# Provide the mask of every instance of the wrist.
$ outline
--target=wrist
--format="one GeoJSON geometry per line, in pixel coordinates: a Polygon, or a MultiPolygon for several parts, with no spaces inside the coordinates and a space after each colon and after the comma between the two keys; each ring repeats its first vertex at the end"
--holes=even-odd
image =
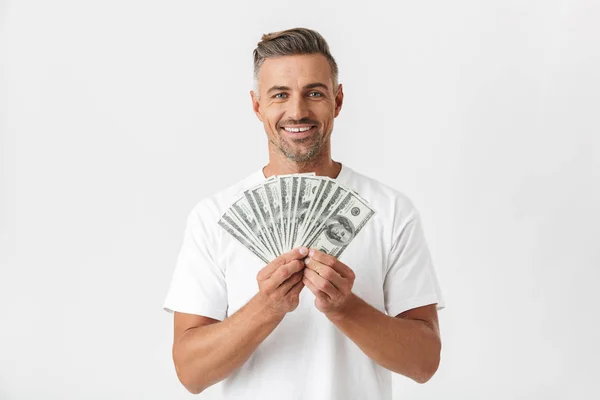
{"type": "Polygon", "coordinates": [[[345,320],[351,317],[354,313],[358,305],[359,299],[354,293],[350,293],[345,303],[338,308],[329,312],[325,313],[326,317],[332,322],[337,323],[345,320]]]}
{"type": "Polygon", "coordinates": [[[253,305],[257,311],[261,318],[269,322],[279,323],[285,316],[286,312],[284,312],[271,308],[270,302],[266,296],[265,296],[260,292],[253,297],[250,301],[253,305]]]}

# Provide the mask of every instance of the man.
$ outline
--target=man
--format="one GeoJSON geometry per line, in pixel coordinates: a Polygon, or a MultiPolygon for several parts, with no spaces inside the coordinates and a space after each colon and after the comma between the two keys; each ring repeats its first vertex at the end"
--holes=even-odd
{"type": "Polygon", "coordinates": [[[340,112],[344,96],[342,86],[337,80],[338,69],[325,40],[317,32],[306,29],[293,29],[263,36],[254,52],[255,90],[250,92],[254,111],[268,136],[269,163],[233,186],[199,202],[189,215],[183,243],[164,308],[174,314],[173,358],[178,377],[189,392],[198,393],[220,381],[226,399],[391,399],[391,370],[424,384],[438,369],[441,345],[437,314],[444,304],[417,210],[406,196],[331,159],[330,141],[334,120],[340,112]],[[217,225],[219,218],[243,191],[274,175],[307,172],[332,178],[364,196],[376,213],[338,259],[314,249],[296,248],[276,258],[266,266],[217,225]]]}

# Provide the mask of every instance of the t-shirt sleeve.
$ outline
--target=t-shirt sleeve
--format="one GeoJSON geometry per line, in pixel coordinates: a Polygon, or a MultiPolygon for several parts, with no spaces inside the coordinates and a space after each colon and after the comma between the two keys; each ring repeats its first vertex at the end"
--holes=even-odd
{"type": "Polygon", "coordinates": [[[432,304],[437,304],[437,310],[445,309],[445,303],[432,261],[429,249],[425,239],[421,219],[419,213],[411,204],[411,209],[405,218],[400,217],[402,213],[396,213],[392,235],[392,244],[388,260],[388,267],[384,282],[384,294],[386,311],[389,315],[394,317],[399,314],[410,309],[432,304]]]}
{"type": "Polygon", "coordinates": [[[212,252],[215,247],[215,228],[211,229],[206,226],[206,221],[210,221],[210,218],[203,218],[199,211],[195,208],[188,216],[182,245],[177,260],[171,283],[163,306],[164,310],[171,313],[175,311],[192,314],[200,315],[220,320],[225,319],[228,305],[225,275],[212,256],[212,252]]]}

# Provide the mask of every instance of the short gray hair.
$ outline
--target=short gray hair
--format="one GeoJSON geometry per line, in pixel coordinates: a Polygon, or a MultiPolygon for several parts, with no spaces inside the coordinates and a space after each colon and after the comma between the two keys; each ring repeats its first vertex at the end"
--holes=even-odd
{"type": "Polygon", "coordinates": [[[328,44],[321,34],[313,30],[305,28],[295,28],[272,33],[264,34],[253,53],[254,57],[254,81],[256,96],[259,96],[258,89],[258,79],[261,66],[267,58],[291,55],[320,53],[325,56],[331,67],[334,93],[338,84],[338,67],[336,62],[330,52],[328,44]]]}

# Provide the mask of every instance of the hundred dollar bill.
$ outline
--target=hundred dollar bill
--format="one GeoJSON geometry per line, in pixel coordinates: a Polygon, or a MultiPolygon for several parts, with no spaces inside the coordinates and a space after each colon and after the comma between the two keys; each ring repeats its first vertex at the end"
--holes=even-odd
{"type": "Polygon", "coordinates": [[[296,223],[297,213],[298,199],[298,193],[300,177],[296,175],[291,178],[291,194],[290,217],[289,221],[290,223],[288,235],[288,240],[290,248],[293,248],[295,238],[294,235],[296,223]]]}
{"type": "Polygon", "coordinates": [[[311,185],[310,192],[310,203],[307,210],[303,213],[301,225],[299,230],[296,242],[296,246],[300,246],[303,244],[301,241],[303,237],[306,232],[307,227],[311,225],[311,216],[313,215],[313,211],[317,206],[323,192],[323,190],[327,184],[327,179],[320,177],[309,178],[312,179],[318,179],[317,186],[311,185]]]}
{"type": "Polygon", "coordinates": [[[301,230],[300,238],[299,240],[301,245],[305,245],[304,238],[308,232],[312,229],[314,219],[317,215],[319,210],[333,191],[335,187],[335,182],[331,179],[327,177],[319,177],[323,183],[319,188],[316,197],[311,205],[309,209],[308,214],[305,218],[304,225],[301,230]]]}
{"type": "Polygon", "coordinates": [[[239,216],[235,212],[232,208],[224,213],[221,218],[223,220],[226,222],[233,228],[243,237],[254,245],[257,249],[261,251],[265,258],[273,258],[274,256],[252,233],[250,229],[246,226],[239,216]]]}
{"type": "Polygon", "coordinates": [[[296,227],[296,210],[298,207],[298,201],[299,199],[298,192],[300,188],[300,176],[296,175],[292,177],[291,189],[292,195],[292,201],[290,205],[290,216],[289,223],[290,223],[288,235],[288,242],[291,250],[294,246],[295,239],[294,234],[296,227]]]}
{"type": "Polygon", "coordinates": [[[288,238],[288,234],[290,223],[291,192],[291,176],[280,176],[279,179],[280,190],[281,200],[281,207],[283,231],[283,237],[284,247],[285,253],[291,249],[288,238]]]}
{"type": "Polygon", "coordinates": [[[261,227],[260,223],[251,208],[246,197],[243,194],[232,206],[233,210],[244,223],[250,231],[263,245],[271,254],[276,255],[277,253],[272,247],[267,239],[266,235],[261,227]]]}
{"type": "Polygon", "coordinates": [[[290,235],[292,223],[292,218],[294,214],[293,203],[293,197],[295,194],[292,187],[293,177],[312,176],[313,178],[316,174],[313,172],[308,173],[279,175],[278,176],[281,203],[282,235],[282,243],[284,246],[284,252],[290,251],[293,247],[293,244],[290,239],[290,235]]]}
{"type": "Polygon", "coordinates": [[[265,183],[264,186],[265,193],[267,197],[267,202],[270,208],[272,220],[275,226],[275,232],[278,238],[280,244],[280,248],[285,252],[285,246],[283,232],[283,220],[281,202],[280,188],[278,179],[265,183]]]}
{"type": "Polygon", "coordinates": [[[292,248],[302,245],[300,241],[303,231],[305,222],[308,218],[309,213],[311,206],[319,194],[321,189],[325,185],[325,181],[321,177],[309,176],[301,176],[299,186],[294,229],[292,235],[292,248]]]}
{"type": "Polygon", "coordinates": [[[266,239],[267,243],[272,251],[276,255],[280,254],[279,250],[276,244],[272,233],[266,223],[261,216],[259,208],[256,202],[251,193],[252,190],[262,186],[260,184],[252,188],[243,191],[243,195],[246,199],[251,210],[255,217],[258,222],[259,227],[263,234],[266,239]]]}
{"type": "Polygon", "coordinates": [[[305,243],[309,243],[322,224],[328,217],[338,204],[342,201],[344,197],[349,191],[343,187],[338,185],[334,180],[329,180],[333,185],[330,191],[331,192],[325,200],[324,198],[323,204],[316,213],[315,213],[311,222],[311,226],[304,236],[303,241],[305,243]]]}
{"type": "Polygon", "coordinates": [[[306,173],[301,174],[273,175],[260,184],[242,192],[234,204],[222,216],[219,224],[237,240],[264,261],[268,262],[280,254],[300,245],[311,246],[338,257],[371,217],[374,213],[367,201],[353,189],[332,178],[306,173]]]}
{"type": "Polygon", "coordinates": [[[260,251],[255,247],[253,243],[247,240],[244,236],[240,235],[239,231],[230,226],[227,222],[221,219],[217,223],[224,229],[240,243],[249,250],[262,260],[265,264],[269,264],[269,259],[260,251]]]}
{"type": "Polygon", "coordinates": [[[279,236],[266,193],[265,189],[263,185],[268,184],[268,182],[264,184],[251,189],[249,191],[253,198],[256,206],[255,213],[257,213],[262,223],[263,227],[267,232],[269,234],[272,241],[277,250],[278,254],[282,254],[282,248],[279,236]]]}
{"type": "Polygon", "coordinates": [[[312,247],[338,258],[367,222],[375,213],[363,199],[351,192],[347,192],[344,198],[335,208],[321,225],[313,237],[307,245],[312,247]]]}

